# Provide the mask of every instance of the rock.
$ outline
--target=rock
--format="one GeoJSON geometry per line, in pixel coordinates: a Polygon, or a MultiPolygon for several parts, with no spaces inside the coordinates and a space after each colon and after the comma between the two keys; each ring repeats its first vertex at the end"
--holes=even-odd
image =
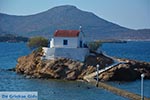
{"type": "MultiPolygon", "coordinates": [[[[95,71],[95,67],[94,67],[90,65],[95,65],[97,63],[101,63],[104,58],[102,55],[95,54],[95,58],[98,59],[97,61],[89,64],[88,61],[87,63],[89,57],[87,57],[87,59],[85,63],[66,58],[59,58],[52,60],[42,60],[40,59],[42,54],[42,52],[32,52],[32,53],[26,56],[25,56],[18,58],[18,63],[16,67],[16,72],[18,73],[25,74],[27,76],[31,76],[37,78],[48,78],[65,79],[70,80],[83,79],[84,75],[89,74],[95,71]]],[[[112,60],[108,58],[106,58],[110,60],[107,60],[107,64],[109,64],[113,61],[112,60]]]]}
{"type": "Polygon", "coordinates": [[[65,78],[69,80],[73,80],[77,79],[77,76],[75,71],[73,71],[67,74],[67,78],[65,78]]]}
{"type": "Polygon", "coordinates": [[[100,80],[105,81],[133,81],[137,79],[140,79],[141,76],[139,76],[143,73],[145,74],[145,78],[148,79],[150,78],[150,65],[149,63],[136,61],[130,60],[125,60],[123,61],[127,63],[123,64],[119,64],[118,66],[114,67],[103,73],[99,76],[100,80]]]}
{"type": "Polygon", "coordinates": [[[32,77],[30,76],[25,76],[25,78],[30,79],[32,77]]]}
{"type": "MultiPolygon", "coordinates": [[[[85,61],[83,64],[83,62],[75,61],[71,59],[65,58],[59,58],[52,60],[41,60],[41,58],[42,52],[32,52],[31,54],[18,58],[18,62],[16,67],[15,70],[18,73],[24,74],[26,77],[33,78],[42,78],[46,79],[53,78],[57,79],[76,80],[80,79],[82,80],[84,76],[96,71],[96,67],[94,67],[98,64],[100,64],[101,68],[105,68],[107,66],[112,64],[113,62],[113,60],[112,59],[107,57],[102,54],[94,53],[93,51],[92,55],[88,56],[85,61]]],[[[141,77],[139,76],[143,73],[145,74],[145,78],[150,79],[150,63],[136,61],[132,60],[124,59],[118,59],[118,61],[125,62],[124,64],[120,64],[99,75],[100,80],[105,81],[132,81],[137,79],[141,77]]]]}
{"type": "Polygon", "coordinates": [[[93,54],[88,56],[85,60],[85,64],[92,66],[96,66],[98,63],[102,69],[103,68],[107,66],[108,65],[112,64],[113,62],[113,60],[112,59],[107,57],[102,54],[98,54],[94,52],[93,53],[93,54]]]}
{"type": "Polygon", "coordinates": [[[7,69],[7,71],[11,71],[15,72],[16,70],[16,68],[10,68],[12,69],[7,69]]]}

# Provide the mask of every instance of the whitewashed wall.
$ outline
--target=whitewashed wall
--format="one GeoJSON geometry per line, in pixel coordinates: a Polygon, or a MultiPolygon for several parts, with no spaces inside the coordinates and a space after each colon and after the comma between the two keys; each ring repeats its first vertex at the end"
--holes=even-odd
{"type": "Polygon", "coordinates": [[[45,53],[44,52],[45,56],[45,59],[50,59],[60,57],[68,58],[81,61],[84,61],[86,56],[89,55],[89,49],[87,48],[43,48],[43,49],[45,53]]]}
{"type": "Polygon", "coordinates": [[[54,42],[54,47],[57,48],[63,48],[61,47],[66,48],[77,48],[79,46],[78,43],[78,38],[76,37],[72,38],[64,37],[54,37],[54,41],[53,44],[54,42]],[[63,40],[68,40],[68,45],[63,45],[63,40]]]}
{"type": "MultiPolygon", "coordinates": [[[[79,33],[79,36],[77,37],[53,37],[50,42],[50,48],[76,48],[80,47],[80,41],[81,39],[83,43],[84,42],[82,38],[83,38],[81,33],[80,35],[79,33]],[[63,40],[68,40],[68,45],[63,45],[63,40]]],[[[83,46],[83,45],[82,44],[82,46],[83,46]]]]}
{"type": "Polygon", "coordinates": [[[51,38],[50,43],[50,48],[53,48],[54,46],[54,38],[51,38]]]}

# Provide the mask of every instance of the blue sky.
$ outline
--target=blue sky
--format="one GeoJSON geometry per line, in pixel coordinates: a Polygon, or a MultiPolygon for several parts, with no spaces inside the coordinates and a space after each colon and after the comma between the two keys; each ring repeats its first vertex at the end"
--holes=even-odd
{"type": "Polygon", "coordinates": [[[56,6],[63,5],[73,5],[79,8],[79,9],[87,11],[92,12],[98,16],[104,19],[109,21],[120,25],[126,27],[136,29],[149,28],[150,30],[150,0],[0,0],[0,12],[3,13],[14,15],[28,15],[35,14],[40,12],[45,11],[56,6]]]}

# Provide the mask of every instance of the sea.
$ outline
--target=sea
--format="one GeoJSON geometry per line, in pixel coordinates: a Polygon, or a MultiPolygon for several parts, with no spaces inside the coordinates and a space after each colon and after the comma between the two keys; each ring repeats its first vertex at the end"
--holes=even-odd
{"type": "MultiPolygon", "coordinates": [[[[110,92],[101,88],[98,88],[92,85],[85,82],[80,82],[70,81],[51,79],[29,79],[24,77],[24,76],[11,71],[7,71],[7,69],[13,68],[16,66],[18,57],[24,56],[32,52],[27,46],[26,43],[0,43],[0,92],[5,92],[3,91],[12,92],[30,92],[34,91],[38,92],[38,100],[130,100],[127,98],[125,98],[110,92]]],[[[150,42],[129,42],[125,43],[104,43],[101,48],[108,55],[117,57],[126,58],[143,61],[149,62],[150,60],[150,42]]],[[[140,94],[140,80],[136,80],[138,81],[130,82],[124,82],[120,84],[121,83],[115,82],[108,82],[108,84],[110,84],[116,87],[138,94],[140,94]]],[[[144,96],[145,96],[150,98],[150,80],[144,80],[144,96]]]]}
{"type": "MultiPolygon", "coordinates": [[[[108,55],[111,56],[119,58],[125,58],[138,61],[149,62],[150,64],[150,41],[129,41],[126,43],[104,43],[101,48],[102,51],[108,55]]],[[[141,80],[135,80],[137,81],[129,82],[124,82],[120,84],[121,83],[113,82],[109,82],[109,84],[119,88],[125,90],[138,94],[142,93],[141,92],[141,80]]],[[[144,80],[144,96],[150,98],[150,80],[144,80]]]]}

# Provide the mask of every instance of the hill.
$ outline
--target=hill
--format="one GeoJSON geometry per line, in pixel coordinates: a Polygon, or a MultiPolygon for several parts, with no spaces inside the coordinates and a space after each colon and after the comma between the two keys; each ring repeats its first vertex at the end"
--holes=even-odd
{"type": "Polygon", "coordinates": [[[40,36],[49,37],[53,34],[55,30],[62,29],[79,29],[80,24],[81,25],[83,26],[83,30],[86,35],[87,38],[94,39],[141,39],[141,33],[144,39],[148,39],[149,36],[150,38],[150,30],[146,31],[148,32],[144,34],[143,30],[135,30],[126,28],[113,23],[107,21],[101,18],[90,12],[83,11],[79,9],[74,6],[66,5],[63,6],[61,6],[55,7],[44,12],[33,15],[25,16],[18,16],[12,15],[0,14],[0,33],[4,33],[17,34],[24,36],[29,37],[40,35],[40,36]]]}
{"type": "Polygon", "coordinates": [[[20,36],[18,36],[11,34],[0,34],[0,42],[27,42],[28,40],[28,38],[20,36]]]}

